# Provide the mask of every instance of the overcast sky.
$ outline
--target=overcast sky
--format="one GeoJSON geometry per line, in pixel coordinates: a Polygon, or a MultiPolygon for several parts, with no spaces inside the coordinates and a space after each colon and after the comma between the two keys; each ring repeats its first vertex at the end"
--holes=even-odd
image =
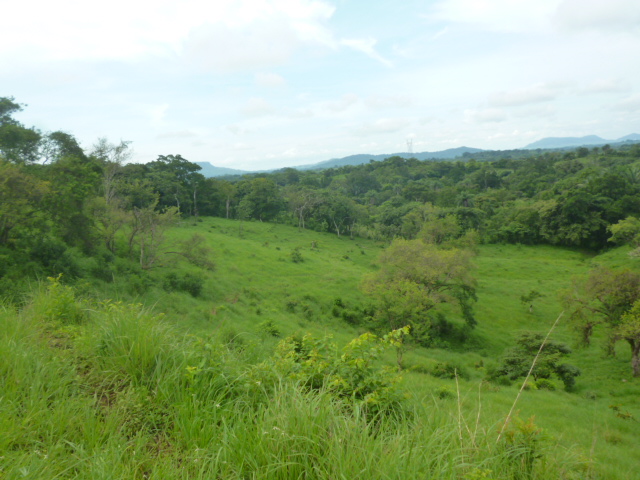
{"type": "Polygon", "coordinates": [[[157,0],[111,0],[107,3],[72,0],[20,0],[3,4],[0,34],[0,96],[10,96],[28,105],[17,119],[43,131],[62,130],[72,134],[88,149],[99,137],[131,141],[137,162],[153,161],[161,154],[179,154],[191,161],[208,161],[217,166],[246,169],[262,169],[306,164],[357,153],[379,154],[407,151],[407,139],[413,139],[413,151],[432,151],[461,146],[494,149],[518,148],[546,136],[578,136],[593,134],[612,139],[640,131],[640,0],[157,0]]]}

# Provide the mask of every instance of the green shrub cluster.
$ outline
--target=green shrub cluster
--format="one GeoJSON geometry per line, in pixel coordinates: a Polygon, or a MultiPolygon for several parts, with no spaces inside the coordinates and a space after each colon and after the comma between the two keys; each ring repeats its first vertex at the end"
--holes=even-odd
{"type": "Polygon", "coordinates": [[[203,289],[204,277],[199,274],[185,273],[179,274],[172,271],[165,275],[163,283],[163,288],[168,291],[177,291],[189,293],[192,297],[199,297],[201,294],[203,289]]]}
{"type": "Polygon", "coordinates": [[[398,407],[403,399],[398,384],[401,378],[397,371],[376,365],[375,361],[387,347],[397,346],[401,336],[409,334],[408,327],[394,331],[383,337],[379,337],[370,333],[366,333],[348,343],[342,350],[340,355],[336,345],[330,338],[316,339],[310,334],[301,337],[291,336],[282,341],[277,347],[275,363],[277,370],[285,376],[311,389],[325,388],[338,397],[348,399],[364,405],[372,411],[376,412],[398,407]]]}

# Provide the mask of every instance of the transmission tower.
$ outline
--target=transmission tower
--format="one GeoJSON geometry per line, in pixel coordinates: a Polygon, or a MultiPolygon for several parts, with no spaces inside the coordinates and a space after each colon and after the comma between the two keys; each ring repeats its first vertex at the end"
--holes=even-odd
{"type": "Polygon", "coordinates": [[[414,139],[410,138],[406,140],[407,146],[407,150],[409,154],[413,154],[413,140],[414,139]]]}

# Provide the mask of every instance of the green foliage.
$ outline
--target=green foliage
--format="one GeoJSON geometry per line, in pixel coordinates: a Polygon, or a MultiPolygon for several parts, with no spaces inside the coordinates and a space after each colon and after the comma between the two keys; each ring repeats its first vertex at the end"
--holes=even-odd
{"type": "Polygon", "coordinates": [[[429,373],[435,377],[439,378],[448,379],[453,379],[457,376],[461,378],[469,378],[469,376],[465,369],[456,364],[454,364],[447,362],[437,362],[433,367],[429,373]]]}
{"type": "Polygon", "coordinates": [[[301,253],[299,247],[293,249],[290,254],[290,258],[293,263],[300,263],[304,261],[304,258],[301,253]]]}
{"type": "Polygon", "coordinates": [[[444,314],[439,307],[452,304],[457,306],[468,326],[472,327],[476,324],[471,303],[476,300],[474,282],[470,275],[470,256],[468,252],[452,248],[443,250],[433,245],[428,245],[419,240],[397,240],[380,255],[381,269],[375,274],[369,276],[363,284],[363,290],[371,296],[375,309],[374,320],[378,326],[394,329],[406,324],[412,326],[412,334],[416,340],[424,345],[429,344],[430,338],[438,336],[445,337],[446,331],[435,328],[436,323],[444,324],[439,320],[444,318],[444,314]]]}
{"type": "Polygon", "coordinates": [[[538,390],[545,390],[554,391],[556,390],[556,386],[554,382],[546,378],[541,378],[535,381],[535,385],[538,390]]]}
{"type": "Polygon", "coordinates": [[[61,284],[62,276],[61,274],[56,277],[48,277],[46,288],[43,292],[39,293],[34,300],[33,306],[36,312],[44,318],[51,321],[58,321],[64,324],[80,324],[85,320],[86,316],[85,311],[77,298],[73,287],[61,284]]]}
{"type": "Polygon", "coordinates": [[[630,216],[614,224],[609,225],[608,229],[612,236],[607,240],[619,245],[628,244],[636,248],[640,243],[640,219],[630,216]]]}
{"type": "Polygon", "coordinates": [[[634,376],[640,376],[640,308],[640,274],[628,269],[613,270],[605,268],[599,268],[592,271],[586,280],[574,282],[573,289],[565,293],[564,302],[571,310],[571,320],[573,326],[580,334],[582,344],[588,346],[595,327],[602,324],[608,329],[609,339],[606,349],[609,354],[614,354],[614,344],[620,340],[626,341],[630,347],[632,358],[631,362],[634,376]]]}
{"type": "Polygon", "coordinates": [[[257,325],[258,331],[267,336],[274,337],[281,337],[281,332],[272,320],[266,320],[257,325]]]}
{"type": "Polygon", "coordinates": [[[532,290],[527,294],[525,294],[521,295],[520,300],[523,305],[529,305],[530,309],[530,313],[533,309],[533,302],[538,299],[543,297],[545,296],[536,290],[532,290]]]}
{"type": "Polygon", "coordinates": [[[382,411],[399,406],[403,397],[397,385],[401,377],[389,369],[376,366],[375,361],[385,349],[391,346],[398,346],[402,336],[407,334],[410,329],[406,328],[395,330],[381,338],[369,333],[364,334],[348,343],[339,355],[337,346],[328,338],[317,340],[308,334],[302,337],[289,337],[278,344],[276,352],[276,368],[285,376],[311,389],[326,388],[339,398],[346,398],[365,406],[372,412],[382,411]]]}
{"type": "Polygon", "coordinates": [[[436,388],[435,395],[436,397],[441,400],[453,398],[456,396],[454,392],[448,387],[443,386],[437,389],[436,388]]]}
{"type": "Polygon", "coordinates": [[[104,301],[97,313],[99,320],[98,326],[87,339],[85,347],[91,356],[96,368],[104,372],[110,372],[115,376],[113,380],[151,388],[157,385],[167,370],[173,369],[180,362],[179,353],[173,349],[177,339],[174,330],[161,321],[163,315],[155,315],[140,304],[124,304],[120,302],[104,301]]]}
{"type": "Polygon", "coordinates": [[[505,352],[498,367],[491,373],[490,378],[507,377],[511,380],[526,377],[535,361],[535,365],[531,371],[531,375],[536,382],[540,379],[548,379],[555,374],[564,384],[566,389],[572,388],[575,383],[575,378],[581,374],[580,370],[571,365],[559,363],[562,359],[571,353],[571,349],[567,345],[548,340],[543,346],[544,337],[541,333],[523,332],[516,340],[516,346],[509,349],[505,352]]]}
{"type": "Polygon", "coordinates": [[[535,462],[543,458],[545,448],[548,444],[548,439],[541,428],[534,423],[535,418],[531,417],[526,421],[516,418],[509,426],[504,435],[505,441],[505,448],[507,456],[514,467],[514,479],[530,479],[533,475],[535,462]]]}
{"type": "Polygon", "coordinates": [[[202,293],[204,278],[201,274],[185,273],[179,274],[173,271],[166,274],[163,281],[163,288],[167,291],[179,291],[188,293],[193,297],[199,297],[202,293]]]}

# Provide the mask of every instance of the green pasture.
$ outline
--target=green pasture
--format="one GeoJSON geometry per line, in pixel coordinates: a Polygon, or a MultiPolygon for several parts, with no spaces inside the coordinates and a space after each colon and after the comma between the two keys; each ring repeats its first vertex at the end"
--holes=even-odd
{"type": "MultiPolygon", "coordinates": [[[[478,300],[475,308],[478,324],[466,345],[435,349],[412,348],[406,353],[402,387],[407,398],[403,416],[371,425],[365,417],[347,413],[347,407],[327,392],[313,394],[281,382],[266,392],[249,367],[268,362],[279,339],[291,334],[311,332],[316,337],[331,335],[340,346],[366,331],[366,327],[334,315],[337,300],[349,311],[364,307],[368,298],[358,289],[363,277],[376,269],[376,258],[385,246],[368,240],[317,233],[276,224],[207,218],[185,221],[167,233],[167,245],[197,234],[204,237],[216,269],[203,269],[177,258],[135,278],[125,272],[115,274],[110,282],[79,283],[72,290],[59,290],[54,303],[43,285],[20,311],[6,305],[0,312],[0,382],[0,450],[1,478],[334,478],[430,478],[463,479],[542,478],[631,480],[637,477],[640,453],[636,447],[640,432],[640,381],[631,376],[629,351],[620,345],[615,358],[603,357],[601,333],[588,349],[575,348],[569,361],[583,371],[573,392],[565,392],[557,381],[557,391],[526,389],[521,393],[506,431],[500,434],[521,385],[498,385],[484,381],[486,370],[497,363],[518,332],[529,330],[546,334],[562,312],[558,293],[596,265],[640,268],[623,248],[595,256],[578,251],[543,246],[481,245],[474,261],[478,300]],[[189,273],[203,280],[200,296],[163,289],[163,281],[170,272],[189,273]],[[431,372],[445,364],[456,370],[458,378],[436,378],[431,372]],[[542,294],[530,310],[519,298],[533,289],[542,294]],[[196,386],[192,374],[206,364],[211,377],[196,386]],[[504,450],[505,435],[521,450],[504,450]],[[133,301],[142,307],[126,307],[133,301]]],[[[574,336],[565,313],[550,337],[574,345],[574,336]]],[[[394,367],[394,352],[388,352],[382,362],[394,367]]]]}

